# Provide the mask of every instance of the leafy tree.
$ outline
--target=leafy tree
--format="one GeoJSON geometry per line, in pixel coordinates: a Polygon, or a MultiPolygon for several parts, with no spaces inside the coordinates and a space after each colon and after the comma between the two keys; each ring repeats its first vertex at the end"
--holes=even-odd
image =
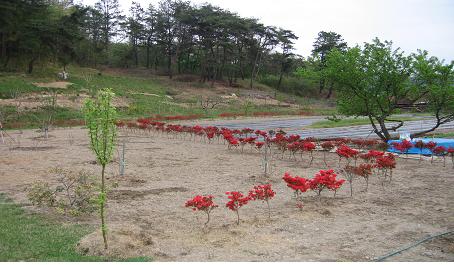
{"type": "Polygon", "coordinates": [[[293,55],[292,50],[294,49],[293,45],[293,41],[298,39],[298,38],[292,31],[288,30],[280,29],[277,36],[279,42],[281,46],[282,52],[281,57],[282,63],[281,61],[281,66],[278,84],[277,89],[281,89],[280,88],[282,82],[283,74],[288,72],[290,70],[291,64],[292,63],[291,56],[293,55]]]}
{"type": "Polygon", "coordinates": [[[121,12],[118,0],[100,0],[95,4],[95,8],[101,15],[101,21],[100,25],[101,35],[101,39],[104,47],[104,49],[108,50],[110,41],[112,38],[118,35],[118,30],[120,23],[124,17],[121,12]]]}
{"type": "Polygon", "coordinates": [[[399,128],[404,124],[401,120],[397,126],[388,128],[385,123],[387,121],[396,121],[389,118],[395,111],[399,102],[404,99],[412,98],[414,90],[409,85],[409,80],[412,70],[412,58],[403,54],[399,49],[392,50],[392,42],[387,41],[383,42],[376,38],[370,43],[365,43],[363,50],[358,46],[347,50],[346,52],[342,52],[336,49],[331,52],[327,59],[327,70],[331,78],[340,85],[338,99],[338,107],[341,113],[348,115],[360,116],[361,115],[368,117],[375,132],[382,140],[389,140],[391,137],[389,131],[393,131],[399,128]]]}
{"type": "MultiPolygon", "coordinates": [[[[319,93],[321,94],[325,87],[326,81],[326,76],[323,71],[326,67],[326,62],[327,56],[331,50],[336,49],[342,51],[347,48],[347,43],[345,42],[340,34],[334,32],[330,32],[320,31],[314,43],[312,52],[314,56],[318,57],[318,64],[317,71],[320,71],[319,76],[320,74],[319,87],[319,93]]],[[[326,98],[330,98],[332,94],[333,88],[333,82],[330,83],[329,91],[326,98]]]]}
{"type": "Polygon", "coordinates": [[[145,33],[144,16],[144,11],[140,4],[136,2],[132,2],[132,5],[130,9],[130,16],[126,20],[126,22],[122,24],[127,36],[129,37],[129,41],[131,46],[134,59],[134,63],[136,67],[139,65],[138,52],[138,48],[144,38],[145,33]]]}
{"type": "Polygon", "coordinates": [[[107,197],[105,181],[105,171],[106,165],[112,160],[115,144],[116,142],[117,130],[115,123],[116,119],[116,110],[112,103],[112,101],[115,95],[111,89],[103,89],[98,92],[97,98],[94,100],[89,99],[85,103],[83,111],[84,111],[86,122],[89,132],[91,149],[95,153],[98,163],[102,166],[101,179],[101,190],[99,198],[101,223],[101,227],[105,249],[108,249],[107,234],[107,228],[105,218],[105,206],[107,201],[107,197]]]}
{"type": "Polygon", "coordinates": [[[433,131],[443,124],[454,121],[454,61],[448,64],[444,64],[444,62],[435,57],[429,57],[428,52],[419,50],[417,54],[413,54],[414,60],[413,65],[414,69],[414,73],[411,77],[412,84],[421,95],[422,99],[428,103],[429,110],[431,110],[435,117],[435,125],[429,129],[414,133],[410,137],[417,137],[433,131]]]}

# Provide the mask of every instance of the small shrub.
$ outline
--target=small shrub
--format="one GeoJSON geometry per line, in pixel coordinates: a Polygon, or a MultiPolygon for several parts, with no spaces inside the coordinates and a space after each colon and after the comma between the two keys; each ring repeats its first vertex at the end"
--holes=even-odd
{"type": "Polygon", "coordinates": [[[227,194],[229,199],[231,200],[226,203],[226,207],[235,212],[236,212],[237,216],[237,224],[238,226],[240,221],[239,210],[240,208],[245,205],[251,200],[251,196],[245,196],[240,192],[236,191],[232,191],[230,192],[226,192],[226,196],[227,194]]]}
{"type": "Polygon", "coordinates": [[[268,211],[268,217],[271,218],[271,211],[269,201],[270,200],[274,197],[275,193],[272,189],[271,184],[267,184],[263,185],[256,186],[250,191],[249,192],[249,197],[253,200],[260,200],[267,203],[268,211]]]}
{"type": "Polygon", "coordinates": [[[38,181],[33,183],[31,187],[27,189],[27,197],[28,199],[33,205],[38,206],[44,206],[53,207],[56,202],[56,198],[55,191],[51,189],[49,183],[38,181]]]}
{"type": "Polygon", "coordinates": [[[213,202],[213,197],[212,195],[204,196],[200,195],[198,195],[191,199],[186,202],[185,207],[191,207],[193,211],[204,211],[207,215],[207,220],[204,225],[206,226],[209,222],[210,220],[210,214],[213,209],[219,206],[213,202]]]}
{"type": "Polygon", "coordinates": [[[58,186],[52,187],[48,182],[35,182],[28,190],[27,197],[32,204],[38,206],[56,207],[59,212],[76,216],[85,213],[92,213],[97,209],[96,196],[96,184],[86,172],[82,171],[76,173],[71,171],[59,168],[51,169],[51,172],[57,175],[58,186]]]}

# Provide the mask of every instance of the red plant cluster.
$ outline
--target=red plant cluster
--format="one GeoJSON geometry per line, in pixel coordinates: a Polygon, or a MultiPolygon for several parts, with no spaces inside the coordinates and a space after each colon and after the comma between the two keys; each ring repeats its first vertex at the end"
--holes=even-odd
{"type": "Polygon", "coordinates": [[[355,163],[356,165],[356,160],[359,153],[359,151],[355,149],[353,149],[348,146],[344,144],[342,144],[337,148],[336,153],[338,154],[339,158],[339,167],[340,165],[341,159],[344,158],[347,160],[347,166],[350,162],[350,159],[353,158],[355,159],[355,163]]]}
{"type": "Polygon", "coordinates": [[[249,190],[249,197],[253,200],[268,200],[274,197],[275,196],[275,192],[272,190],[271,185],[272,184],[267,184],[263,185],[255,186],[254,187],[250,192],[249,190]]]}
{"type": "Polygon", "coordinates": [[[377,158],[376,160],[376,164],[377,168],[382,169],[392,169],[396,167],[396,162],[395,157],[393,154],[389,153],[388,154],[377,158]]]}
{"type": "Polygon", "coordinates": [[[275,195],[275,193],[272,189],[271,184],[266,184],[264,185],[254,186],[252,190],[249,191],[249,197],[253,200],[259,200],[263,201],[267,203],[268,211],[268,215],[270,219],[271,217],[271,212],[269,202],[275,195]]]}
{"type": "Polygon", "coordinates": [[[198,210],[205,211],[211,210],[211,209],[219,206],[213,202],[213,198],[215,198],[211,195],[204,196],[200,195],[198,195],[193,198],[193,199],[188,200],[185,205],[185,207],[192,207],[193,212],[194,211],[198,210]]]}
{"type": "Polygon", "coordinates": [[[403,141],[399,142],[394,142],[392,143],[393,147],[401,153],[403,153],[407,154],[408,150],[414,146],[411,142],[405,139],[403,141]]]}
{"type": "Polygon", "coordinates": [[[368,152],[360,155],[360,158],[366,161],[367,162],[371,162],[372,160],[376,160],[378,158],[383,156],[384,154],[384,152],[375,150],[369,150],[368,152]]]}
{"type": "Polygon", "coordinates": [[[252,198],[248,195],[249,196],[245,196],[240,192],[236,191],[232,191],[230,192],[226,192],[226,195],[228,195],[228,199],[231,199],[226,203],[226,207],[235,212],[236,212],[237,216],[237,224],[239,224],[240,220],[239,213],[239,209],[243,206],[247,204],[252,198]]]}
{"type": "Polygon", "coordinates": [[[438,147],[433,148],[432,152],[436,155],[439,156],[445,156],[447,152],[447,149],[445,147],[441,146],[436,146],[438,147]]]}
{"type": "Polygon", "coordinates": [[[376,166],[372,164],[361,164],[358,166],[353,166],[347,165],[344,170],[344,171],[347,175],[348,180],[350,184],[351,197],[352,195],[353,197],[353,180],[354,176],[358,176],[363,177],[366,181],[366,192],[368,188],[369,178],[372,174],[372,170],[376,166]]]}
{"type": "Polygon", "coordinates": [[[287,172],[285,172],[283,179],[287,184],[288,187],[295,191],[295,192],[298,198],[300,192],[305,192],[310,189],[310,182],[308,179],[297,176],[293,177],[287,172]]]}
{"type": "Polygon", "coordinates": [[[293,177],[287,171],[284,175],[283,179],[287,184],[288,187],[295,191],[298,200],[300,198],[299,196],[300,192],[305,192],[308,190],[312,190],[316,192],[320,196],[322,191],[325,189],[331,190],[335,192],[335,194],[345,181],[346,180],[340,179],[336,179],[337,175],[332,169],[327,170],[320,170],[312,179],[308,179],[297,176],[293,177]]]}
{"type": "Polygon", "coordinates": [[[185,207],[191,207],[193,211],[204,211],[207,215],[207,222],[204,224],[207,225],[210,220],[210,213],[214,208],[219,207],[213,201],[214,196],[210,195],[205,196],[201,195],[197,195],[192,199],[188,200],[185,205],[185,207]]]}
{"type": "Polygon", "coordinates": [[[345,181],[344,179],[336,180],[337,174],[335,174],[333,169],[328,169],[330,170],[320,170],[310,182],[311,188],[312,190],[316,191],[319,196],[320,196],[321,192],[325,189],[331,190],[335,192],[335,194],[345,181]]]}

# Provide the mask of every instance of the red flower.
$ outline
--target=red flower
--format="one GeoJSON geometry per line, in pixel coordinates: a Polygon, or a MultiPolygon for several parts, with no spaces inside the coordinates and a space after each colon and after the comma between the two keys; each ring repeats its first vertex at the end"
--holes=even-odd
{"type": "Polygon", "coordinates": [[[354,157],[356,157],[359,153],[359,151],[351,148],[346,145],[342,145],[337,148],[336,152],[340,157],[344,157],[348,159],[354,157]]]}
{"type": "Polygon", "coordinates": [[[240,192],[236,191],[232,191],[230,192],[226,192],[226,196],[227,194],[229,199],[231,200],[226,203],[226,207],[233,211],[237,212],[237,223],[238,225],[240,220],[239,213],[239,209],[243,206],[247,204],[251,199],[251,197],[249,196],[245,196],[240,192]]]}
{"type": "Polygon", "coordinates": [[[444,147],[442,146],[438,146],[434,148],[432,152],[437,155],[442,156],[446,155],[447,151],[448,150],[444,147]]]}
{"type": "Polygon", "coordinates": [[[275,193],[272,189],[271,186],[271,184],[266,184],[264,185],[254,186],[253,190],[249,191],[249,197],[253,200],[263,200],[265,201],[270,199],[274,197],[275,193]]]}
{"type": "Polygon", "coordinates": [[[387,155],[382,157],[377,158],[376,161],[376,167],[382,169],[392,169],[396,167],[396,163],[394,155],[390,154],[387,155]]]}
{"type": "Polygon", "coordinates": [[[321,143],[321,148],[322,146],[323,150],[328,151],[332,150],[335,146],[335,143],[332,141],[326,141],[321,143]]]}
{"type": "Polygon", "coordinates": [[[311,152],[316,148],[316,144],[312,142],[305,142],[307,141],[303,142],[302,147],[303,151],[307,151],[311,152]]]}
{"type": "Polygon", "coordinates": [[[337,174],[335,174],[333,169],[328,169],[330,170],[321,170],[315,175],[313,179],[310,180],[310,188],[315,191],[316,191],[319,196],[320,196],[322,190],[326,188],[330,190],[332,190],[336,192],[342,185],[345,181],[344,179],[337,180],[336,178],[337,174]]]}
{"type": "Polygon", "coordinates": [[[213,201],[214,196],[210,195],[204,196],[200,195],[196,195],[193,199],[188,200],[185,205],[185,207],[191,207],[193,211],[204,211],[207,215],[207,221],[205,225],[210,221],[210,213],[214,208],[219,207],[213,201]]]}
{"type": "Polygon", "coordinates": [[[257,149],[261,149],[263,147],[264,143],[265,142],[256,142],[255,145],[257,149]]]}
{"type": "Polygon", "coordinates": [[[310,190],[310,184],[308,180],[304,178],[298,176],[292,177],[289,172],[285,172],[283,179],[287,184],[288,187],[294,190],[298,195],[298,192],[306,192],[309,188],[310,190]]]}
{"type": "Polygon", "coordinates": [[[425,143],[424,147],[428,149],[433,150],[437,145],[438,144],[432,141],[427,142],[429,143],[425,143]]]}
{"type": "Polygon", "coordinates": [[[368,153],[360,155],[360,158],[364,159],[366,161],[371,161],[373,159],[377,159],[378,157],[382,157],[384,154],[384,152],[375,150],[369,150],[368,153]]]}

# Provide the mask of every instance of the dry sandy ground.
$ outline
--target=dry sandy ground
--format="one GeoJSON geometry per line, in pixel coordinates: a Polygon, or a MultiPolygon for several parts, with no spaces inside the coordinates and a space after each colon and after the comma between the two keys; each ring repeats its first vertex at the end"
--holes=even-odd
{"type": "MultiPolygon", "coordinates": [[[[272,218],[267,220],[266,205],[258,202],[252,202],[240,210],[241,224],[235,225],[236,215],[224,207],[227,200],[225,192],[235,190],[246,191],[255,185],[267,181],[261,174],[261,156],[254,150],[247,149],[242,155],[238,150],[229,150],[222,144],[210,144],[172,139],[165,136],[128,136],[126,156],[127,160],[126,177],[118,177],[118,164],[113,163],[108,167],[109,182],[117,181],[120,185],[109,193],[108,217],[110,244],[109,255],[128,256],[150,256],[159,261],[367,261],[414,242],[430,234],[454,229],[454,170],[449,162],[447,167],[443,168],[438,160],[435,167],[426,160],[421,165],[415,160],[399,158],[393,181],[382,189],[376,178],[372,178],[368,193],[364,192],[365,184],[362,180],[356,180],[354,197],[350,198],[347,183],[338,193],[336,198],[326,191],[320,203],[311,193],[305,194],[303,211],[297,209],[291,192],[281,179],[285,171],[302,176],[312,176],[324,167],[320,154],[316,154],[315,164],[307,168],[301,161],[277,160],[270,180],[277,194],[271,202],[272,218]],[[205,215],[183,207],[186,200],[197,194],[213,194],[220,207],[212,211],[212,220],[204,230],[205,215]]],[[[31,211],[40,211],[51,216],[57,215],[51,209],[35,209],[26,201],[24,189],[36,180],[57,181],[47,171],[56,166],[76,170],[87,170],[99,174],[99,167],[93,163],[94,157],[89,150],[85,128],[55,129],[47,141],[31,140],[39,134],[32,130],[22,131],[21,146],[11,150],[5,145],[0,145],[0,192],[4,192],[31,211]],[[69,138],[75,140],[71,146],[69,138]]],[[[426,243],[389,259],[389,261],[454,261],[454,235],[426,243]]],[[[80,251],[92,254],[102,254],[101,236],[96,232],[82,239],[78,247],[80,251]]],[[[61,218],[64,222],[98,224],[97,215],[77,219],[70,217],[61,218]]],[[[329,162],[336,170],[337,164],[337,155],[329,154],[329,162]]],[[[14,138],[18,137],[18,131],[9,133],[14,138]]]]}

